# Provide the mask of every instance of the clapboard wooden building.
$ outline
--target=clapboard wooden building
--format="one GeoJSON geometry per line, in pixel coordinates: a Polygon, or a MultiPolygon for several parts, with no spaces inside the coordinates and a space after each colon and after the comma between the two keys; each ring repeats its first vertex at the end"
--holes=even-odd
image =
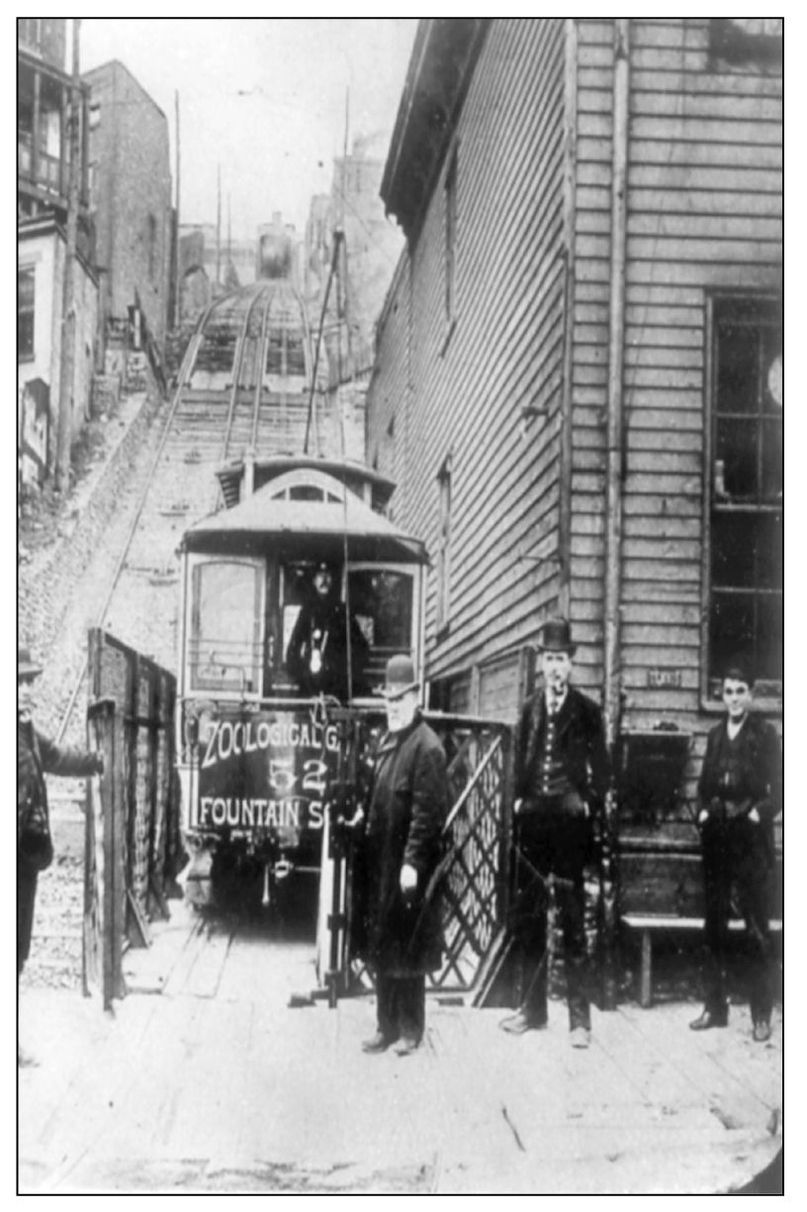
{"type": "MultiPolygon", "coordinates": [[[[425,19],[419,26],[382,183],[382,197],[408,239],[379,324],[368,410],[368,459],[399,485],[391,501],[394,521],[425,538],[432,560],[425,624],[431,705],[514,721],[532,663],[526,658],[547,615],[568,613],[578,643],[575,681],[602,703],[621,778],[621,835],[660,840],[696,859],[692,799],[706,735],[721,709],[717,672],[728,655],[742,649],[757,665],[758,707],[780,721],[782,674],[782,21],[777,19],[467,19],[425,19]]],[[[672,873],[665,895],[688,904],[686,878],[672,873]]]]}

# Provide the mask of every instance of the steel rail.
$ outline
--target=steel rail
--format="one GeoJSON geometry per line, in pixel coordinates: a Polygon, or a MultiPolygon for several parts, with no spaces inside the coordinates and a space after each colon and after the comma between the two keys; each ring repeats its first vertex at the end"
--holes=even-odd
{"type": "MultiPolygon", "coordinates": [[[[221,452],[221,462],[225,461],[228,455],[230,441],[237,409],[240,380],[244,358],[244,347],[249,334],[249,322],[258,303],[267,297],[266,287],[259,287],[250,302],[244,317],[234,360],[233,375],[233,383],[221,452]]],[[[216,501],[220,490],[216,488],[216,501]]]]}
{"type": "Polygon", "coordinates": [[[256,385],[253,403],[253,414],[251,432],[251,448],[254,453],[257,448],[260,415],[262,404],[264,370],[266,362],[266,354],[267,336],[270,316],[272,311],[273,297],[271,290],[266,290],[265,294],[267,302],[262,321],[261,333],[257,350],[256,385]]]}

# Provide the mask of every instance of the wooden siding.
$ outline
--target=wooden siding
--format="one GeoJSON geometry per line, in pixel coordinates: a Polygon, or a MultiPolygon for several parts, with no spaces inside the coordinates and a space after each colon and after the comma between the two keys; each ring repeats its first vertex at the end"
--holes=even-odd
{"type": "MultiPolygon", "coordinates": [[[[624,481],[622,655],[626,729],[648,728],[663,719],[693,734],[688,791],[701,764],[705,733],[715,720],[700,701],[704,436],[707,423],[704,378],[707,292],[732,288],[752,292],[780,288],[782,267],[782,80],[752,67],[715,72],[708,58],[708,19],[631,20],[630,25],[630,111],[624,383],[626,474],[624,481]],[[649,685],[648,670],[673,669],[680,673],[680,687],[659,689],[649,685]]],[[[572,558],[572,622],[586,652],[579,653],[580,678],[596,687],[601,679],[602,574],[610,232],[612,21],[579,22],[576,295],[574,322],[572,558]]]]}
{"type": "MultiPolygon", "coordinates": [[[[406,507],[395,520],[423,538],[432,552],[436,549],[438,511],[437,472],[449,452],[452,456],[451,576],[449,626],[437,636],[433,575],[427,593],[426,636],[428,677],[457,680],[452,707],[471,699],[470,667],[479,665],[478,697],[502,718],[515,718],[517,650],[535,637],[541,619],[556,600],[558,579],[558,452],[562,377],[564,264],[562,256],[564,22],[505,19],[494,22],[477,64],[451,146],[411,255],[411,408],[408,430],[406,507]],[[457,169],[455,313],[451,320],[445,313],[444,246],[444,182],[446,166],[455,148],[457,169]],[[544,413],[522,426],[522,408],[539,406],[544,413]]],[[[394,363],[380,364],[370,393],[370,451],[380,444],[383,412],[378,397],[399,393],[394,363]]],[[[383,354],[388,333],[380,332],[379,353],[383,354]]]]}
{"type": "Polygon", "coordinates": [[[365,416],[367,457],[371,466],[394,481],[397,486],[387,510],[390,519],[399,522],[406,513],[408,444],[406,440],[408,417],[409,369],[410,271],[408,248],[404,247],[390,285],[378,327],[375,366],[368,393],[372,403],[365,416]]]}
{"type": "MultiPolygon", "coordinates": [[[[565,114],[563,21],[493,19],[448,149],[457,156],[457,221],[455,315],[444,315],[444,166],[398,289],[408,305],[384,316],[368,415],[369,450],[379,452],[392,409],[396,412],[394,461],[377,465],[399,478],[395,519],[420,535],[434,552],[438,522],[437,471],[452,453],[451,609],[448,631],[436,635],[434,583],[426,601],[428,676],[451,681],[451,707],[487,703],[510,719],[506,687],[516,651],[535,640],[540,620],[558,604],[560,556],[568,559],[570,615],[577,642],[576,682],[599,699],[602,685],[605,485],[610,323],[613,19],[578,20],[575,113],[565,114]],[[573,311],[564,318],[564,124],[574,119],[573,311]],[[568,394],[571,423],[568,551],[559,552],[561,401],[568,394]],[[571,342],[569,382],[562,382],[565,334],[571,342]],[[524,405],[545,408],[524,427],[519,418],[524,405]],[[400,329],[409,314],[408,345],[400,329]]],[[[707,297],[714,291],[764,292],[782,289],[782,79],[768,68],[711,64],[708,18],[631,19],[624,372],[625,409],[621,636],[626,730],[672,722],[693,735],[688,787],[690,794],[714,714],[701,703],[702,549],[707,297]],[[659,689],[648,674],[675,670],[681,685],[659,689]]]]}

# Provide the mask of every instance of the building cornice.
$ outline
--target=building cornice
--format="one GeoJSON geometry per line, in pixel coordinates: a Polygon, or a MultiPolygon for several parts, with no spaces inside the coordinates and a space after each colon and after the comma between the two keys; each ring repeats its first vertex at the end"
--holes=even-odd
{"type": "Polygon", "coordinates": [[[384,172],[380,192],[388,213],[397,219],[410,241],[415,239],[429,198],[444,158],[477,59],[492,18],[423,18],[418,27],[384,172]]]}

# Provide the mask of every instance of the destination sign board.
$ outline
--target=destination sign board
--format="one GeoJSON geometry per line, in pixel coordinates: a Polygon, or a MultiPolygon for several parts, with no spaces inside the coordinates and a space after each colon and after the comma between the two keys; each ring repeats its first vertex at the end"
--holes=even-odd
{"type": "Polygon", "coordinates": [[[322,719],[321,712],[314,708],[295,710],[276,710],[214,718],[197,746],[198,793],[191,804],[190,828],[217,831],[227,828],[233,830],[285,831],[322,828],[330,787],[338,775],[339,739],[337,726],[322,719]]]}

